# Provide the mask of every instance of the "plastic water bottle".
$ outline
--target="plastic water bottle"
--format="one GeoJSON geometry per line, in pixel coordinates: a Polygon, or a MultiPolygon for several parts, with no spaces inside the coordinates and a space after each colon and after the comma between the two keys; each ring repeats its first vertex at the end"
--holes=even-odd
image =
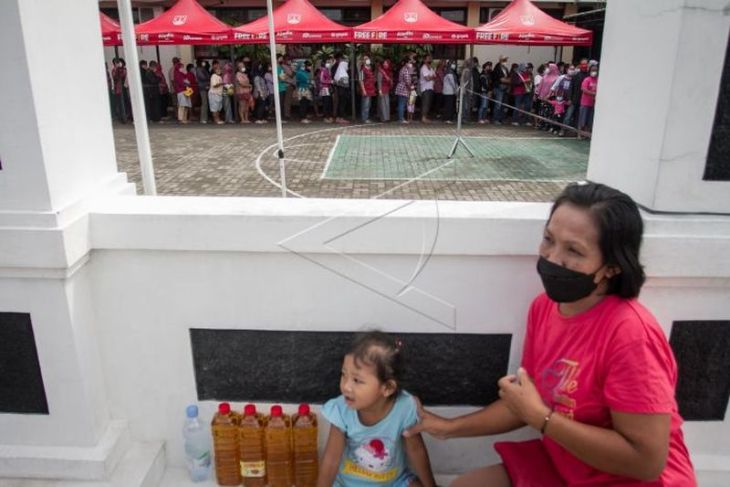
{"type": "Polygon", "coordinates": [[[207,480],[210,475],[211,465],[210,442],[208,433],[198,417],[198,407],[195,405],[189,405],[186,409],[186,418],[183,430],[186,464],[190,477],[193,482],[201,482],[207,480]]]}

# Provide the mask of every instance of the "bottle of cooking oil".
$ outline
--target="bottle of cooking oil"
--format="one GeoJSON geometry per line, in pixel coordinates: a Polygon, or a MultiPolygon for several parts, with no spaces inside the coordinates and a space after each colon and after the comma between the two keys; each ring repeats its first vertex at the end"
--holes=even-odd
{"type": "Polygon", "coordinates": [[[214,416],[211,426],[213,438],[216,478],[219,485],[224,486],[233,486],[241,484],[239,459],[238,428],[236,415],[232,414],[229,403],[219,403],[218,411],[214,416]]]}
{"type": "Polygon", "coordinates": [[[294,416],[292,421],[294,462],[294,482],[297,487],[316,487],[318,472],[318,432],[316,415],[312,413],[309,404],[301,404],[298,409],[298,414],[294,416]]]}
{"type": "Polygon", "coordinates": [[[271,487],[291,487],[293,483],[292,458],[291,445],[291,424],[288,416],[284,415],[280,405],[275,405],[271,407],[271,413],[268,419],[265,429],[265,440],[266,462],[268,485],[271,487]]]}
{"type": "Polygon", "coordinates": [[[247,404],[244,408],[243,414],[240,419],[239,428],[240,468],[243,486],[246,487],[266,487],[266,471],[264,441],[264,424],[262,416],[258,414],[255,405],[251,404],[247,404]]]}

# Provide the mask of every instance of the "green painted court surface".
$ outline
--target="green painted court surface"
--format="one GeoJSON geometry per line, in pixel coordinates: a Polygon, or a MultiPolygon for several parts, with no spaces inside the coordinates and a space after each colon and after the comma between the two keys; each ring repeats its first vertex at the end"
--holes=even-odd
{"type": "Polygon", "coordinates": [[[474,153],[473,159],[460,145],[451,161],[447,157],[456,137],[450,136],[364,136],[340,135],[337,140],[322,175],[323,179],[397,180],[408,179],[468,181],[491,180],[558,181],[572,181],[585,179],[589,150],[589,142],[585,140],[567,139],[553,137],[539,138],[528,138],[465,137],[464,139],[474,153]]]}

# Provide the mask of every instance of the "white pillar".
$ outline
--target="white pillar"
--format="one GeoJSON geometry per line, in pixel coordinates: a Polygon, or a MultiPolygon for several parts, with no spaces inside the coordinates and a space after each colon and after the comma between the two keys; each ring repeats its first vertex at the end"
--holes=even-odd
{"type": "Polygon", "coordinates": [[[106,478],[122,451],[127,437],[123,427],[111,420],[95,332],[96,318],[91,295],[87,207],[97,198],[112,194],[133,193],[134,188],[117,172],[96,0],[81,0],[73,2],[6,0],[0,3],[0,61],[6,68],[0,98],[0,153],[0,312],[29,313],[49,414],[22,414],[9,409],[0,413],[0,477],[106,478]]]}
{"type": "Polygon", "coordinates": [[[649,209],[661,211],[730,213],[730,182],[704,181],[703,177],[717,103],[730,23],[726,0],[643,0],[639,2],[610,1],[607,7],[592,145],[588,170],[588,179],[620,188],[649,209]]]}

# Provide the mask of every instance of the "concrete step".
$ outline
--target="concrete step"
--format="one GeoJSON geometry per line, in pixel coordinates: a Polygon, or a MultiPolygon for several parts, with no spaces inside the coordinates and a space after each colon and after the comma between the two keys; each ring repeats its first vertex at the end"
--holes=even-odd
{"type": "Polygon", "coordinates": [[[162,442],[153,442],[149,443],[133,442],[119,461],[108,480],[72,480],[0,478],[0,487],[158,487],[165,472],[165,450],[162,442]]]}

